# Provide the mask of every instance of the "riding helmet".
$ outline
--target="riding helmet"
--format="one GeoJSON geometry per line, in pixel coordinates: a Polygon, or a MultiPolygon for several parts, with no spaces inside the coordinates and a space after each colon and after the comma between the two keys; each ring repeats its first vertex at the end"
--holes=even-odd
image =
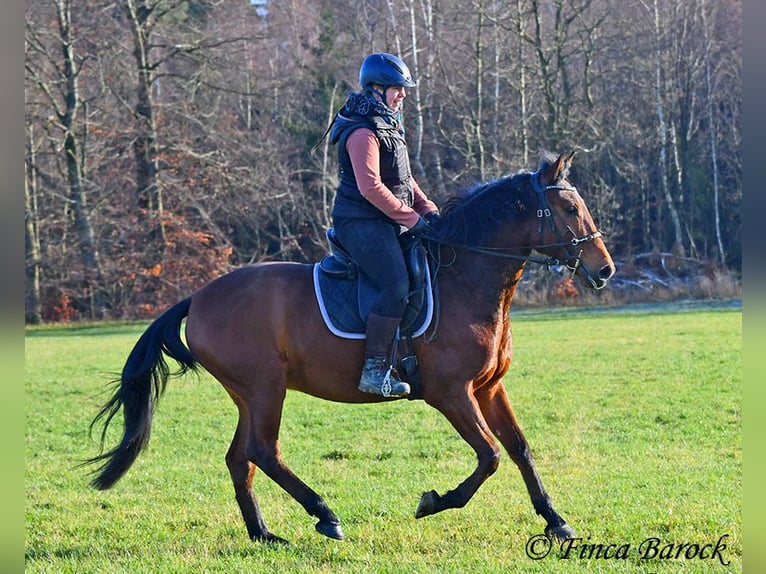
{"type": "Polygon", "coordinates": [[[408,66],[398,57],[392,54],[386,53],[375,53],[366,57],[360,68],[359,77],[359,83],[364,89],[371,84],[378,84],[386,88],[392,86],[413,87],[416,85],[412,77],[408,66]]]}

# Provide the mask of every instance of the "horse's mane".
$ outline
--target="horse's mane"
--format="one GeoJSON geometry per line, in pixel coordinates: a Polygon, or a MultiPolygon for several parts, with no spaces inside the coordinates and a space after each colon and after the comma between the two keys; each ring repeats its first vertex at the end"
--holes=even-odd
{"type": "MultiPolygon", "coordinates": [[[[531,171],[523,170],[511,175],[470,186],[446,201],[442,207],[442,217],[435,222],[430,236],[439,241],[468,246],[484,246],[500,225],[513,221],[520,221],[532,216],[536,207],[536,194],[530,182],[531,171]]],[[[544,151],[537,171],[544,171],[556,162],[558,156],[544,151]]],[[[559,179],[566,177],[566,173],[561,173],[559,179]]]]}

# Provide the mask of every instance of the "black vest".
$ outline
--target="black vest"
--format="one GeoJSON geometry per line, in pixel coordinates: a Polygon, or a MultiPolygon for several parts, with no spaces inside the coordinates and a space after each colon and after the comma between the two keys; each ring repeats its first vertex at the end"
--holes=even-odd
{"type": "Polygon", "coordinates": [[[333,217],[370,217],[390,219],[363,197],[357,187],[350,158],[346,148],[346,140],[353,131],[361,127],[366,127],[374,132],[380,143],[380,172],[382,183],[391,190],[393,194],[407,206],[412,207],[414,200],[414,195],[407,146],[404,136],[401,131],[378,115],[366,115],[350,114],[346,116],[338,114],[331,130],[330,142],[338,145],[339,181],[332,213],[333,217]]]}

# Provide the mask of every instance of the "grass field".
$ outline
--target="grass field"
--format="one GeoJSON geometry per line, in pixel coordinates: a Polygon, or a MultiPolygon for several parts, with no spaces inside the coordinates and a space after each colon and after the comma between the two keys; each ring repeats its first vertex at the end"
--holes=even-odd
{"type": "MultiPolygon", "coordinates": [[[[555,545],[545,559],[532,560],[525,550],[542,551],[544,542],[528,543],[545,525],[534,513],[518,471],[508,456],[467,506],[415,521],[413,515],[421,492],[433,488],[441,493],[456,486],[474,469],[475,456],[439,413],[420,402],[401,401],[382,405],[339,405],[293,393],[286,401],[281,440],[284,457],[293,470],[323,496],[342,521],[347,540],[339,543],[314,532],[314,518],[261,473],[254,484],[269,528],[292,543],[286,548],[250,543],[234,499],[224,459],[236,421],[235,409],[220,385],[207,375],[173,380],[157,411],[151,444],[124,478],[109,492],[90,490],[87,473],[75,464],[97,452],[96,438],[88,438],[88,424],[104,400],[105,382],[119,369],[145,324],[27,330],[25,396],[26,572],[87,573],[298,572],[302,573],[533,572],[738,572],[742,570],[741,308],[708,310],[522,313],[514,316],[514,361],[505,383],[554,505],[582,537],[568,549],[555,545]]],[[[114,444],[121,424],[115,424],[107,443],[114,444]]]]}

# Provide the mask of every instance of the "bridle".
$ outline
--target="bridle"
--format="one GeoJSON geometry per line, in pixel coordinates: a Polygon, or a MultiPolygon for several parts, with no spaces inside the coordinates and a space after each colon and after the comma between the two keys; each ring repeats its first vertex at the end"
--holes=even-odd
{"type": "MultiPolygon", "coordinates": [[[[573,276],[581,267],[583,271],[582,275],[596,291],[604,286],[596,280],[586,265],[582,263],[582,249],[573,254],[569,249],[576,249],[580,244],[595,240],[603,235],[598,231],[579,237],[568,224],[565,229],[572,235],[572,239],[564,239],[560,233],[561,240],[551,243],[541,243],[524,247],[524,249],[539,250],[555,247],[563,247],[567,254],[567,258],[563,260],[556,257],[534,257],[530,255],[520,255],[508,252],[519,247],[485,247],[461,244],[434,238],[427,235],[423,236],[424,240],[438,245],[437,250],[426,249],[435,260],[435,266],[432,282],[434,290],[438,290],[436,278],[440,267],[454,263],[454,258],[451,263],[445,264],[441,256],[441,246],[446,245],[505,259],[513,259],[543,265],[549,270],[554,267],[565,267],[571,271],[573,276]]],[[[538,200],[537,217],[537,231],[542,239],[543,225],[547,224],[552,234],[557,234],[556,222],[545,192],[554,189],[577,192],[577,187],[562,184],[544,185],[540,183],[540,171],[530,173],[530,180],[538,200]]],[[[429,343],[435,339],[439,324],[437,312],[432,333],[425,339],[429,343]]]]}
{"type": "MultiPolygon", "coordinates": [[[[564,239],[563,234],[559,234],[560,240],[552,243],[542,243],[525,246],[524,249],[539,250],[558,247],[563,247],[567,253],[567,257],[563,259],[552,257],[541,258],[529,255],[525,256],[509,252],[509,250],[518,251],[519,247],[507,248],[463,245],[427,237],[430,241],[496,257],[508,259],[520,260],[542,265],[548,269],[564,266],[574,273],[582,266],[582,249],[575,253],[569,249],[576,249],[579,245],[602,237],[600,230],[579,238],[568,224],[564,230],[574,236],[570,239],[564,239]]],[[[547,224],[548,228],[553,235],[558,234],[555,219],[545,192],[551,190],[564,190],[578,192],[574,186],[557,184],[547,185],[542,185],[540,181],[540,172],[530,173],[530,181],[538,199],[538,208],[536,213],[538,233],[542,236],[543,232],[543,225],[547,224]]],[[[589,270],[585,269],[588,279],[595,288],[596,284],[591,278],[589,270]]]]}
{"type": "MultiPolygon", "coordinates": [[[[582,263],[582,249],[574,255],[569,248],[576,248],[582,243],[590,242],[603,236],[599,230],[579,238],[568,224],[565,229],[573,236],[571,240],[561,240],[554,243],[529,246],[537,250],[553,247],[563,247],[567,253],[567,259],[563,262],[555,258],[544,259],[546,266],[557,265],[564,265],[574,273],[582,263]]],[[[540,182],[540,172],[534,172],[530,177],[534,189],[538,197],[539,206],[537,211],[538,225],[538,233],[542,235],[543,231],[543,223],[546,222],[552,234],[556,235],[557,231],[554,217],[547,199],[546,192],[550,190],[563,190],[577,192],[575,186],[555,184],[543,186],[540,182]]],[[[532,257],[527,260],[532,261],[532,257]]]]}
{"type": "MultiPolygon", "coordinates": [[[[461,244],[434,238],[427,235],[423,236],[426,241],[438,244],[435,257],[432,249],[427,250],[435,260],[436,267],[432,279],[432,283],[436,291],[436,278],[439,268],[445,265],[441,256],[441,245],[447,245],[454,248],[458,247],[474,252],[500,258],[518,260],[543,265],[548,269],[564,266],[574,275],[578,269],[582,268],[584,277],[596,291],[604,285],[596,281],[587,266],[582,263],[582,249],[573,254],[569,249],[576,249],[580,244],[589,242],[602,237],[602,233],[598,231],[579,237],[570,226],[566,225],[565,230],[573,236],[571,239],[564,239],[562,234],[559,234],[560,240],[552,243],[543,243],[514,248],[473,246],[461,244]],[[540,258],[529,255],[520,255],[508,251],[521,249],[540,250],[554,247],[563,247],[567,254],[567,258],[563,260],[553,257],[540,258]]],[[[563,190],[577,192],[575,186],[558,184],[542,185],[540,181],[540,174],[538,170],[530,174],[530,181],[538,199],[538,208],[536,213],[538,233],[541,237],[544,231],[542,226],[546,223],[552,235],[558,234],[555,219],[545,192],[551,190],[563,190]]],[[[425,342],[430,342],[435,339],[438,328],[438,312],[432,332],[425,342]]]]}

